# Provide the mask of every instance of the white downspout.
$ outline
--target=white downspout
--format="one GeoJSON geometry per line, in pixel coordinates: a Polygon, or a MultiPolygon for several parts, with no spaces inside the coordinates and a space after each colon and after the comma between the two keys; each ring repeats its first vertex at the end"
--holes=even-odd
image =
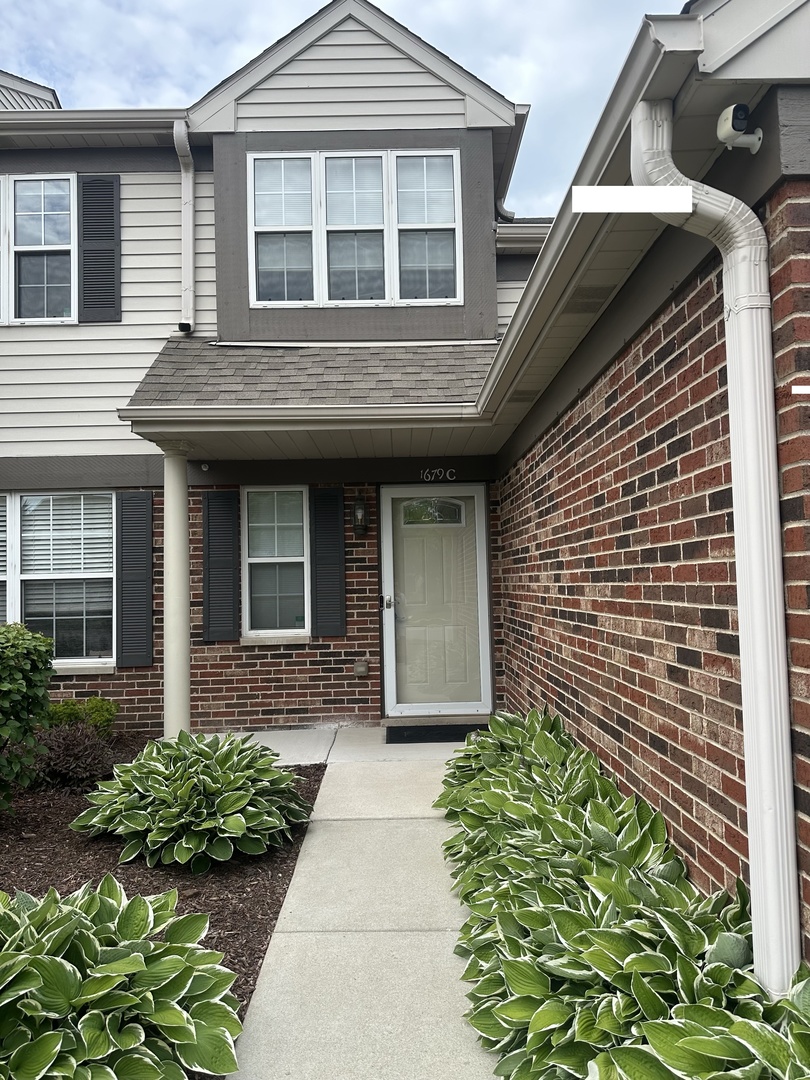
{"type": "Polygon", "coordinates": [[[635,185],[690,185],[694,191],[692,215],[657,215],[663,220],[712,240],[723,256],[729,412],[737,580],[748,829],[755,973],[773,996],[786,994],[800,961],[799,882],[797,868],[780,515],[768,266],[768,244],[762,225],[752,210],[738,199],[685,177],[675,166],[672,157],[672,101],[639,102],[632,117],[632,178],[635,185]]]}
{"type": "Polygon", "coordinates": [[[174,121],[173,130],[174,143],[181,170],[181,316],[178,328],[181,332],[192,333],[195,328],[195,174],[193,158],[190,146],[187,121],[181,119],[174,121]]]}

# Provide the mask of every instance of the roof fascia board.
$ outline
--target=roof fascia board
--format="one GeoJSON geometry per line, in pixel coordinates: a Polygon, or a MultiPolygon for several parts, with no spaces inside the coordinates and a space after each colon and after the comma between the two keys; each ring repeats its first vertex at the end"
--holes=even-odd
{"type": "MultiPolygon", "coordinates": [[[[733,30],[734,26],[733,20],[729,23],[727,15],[720,9],[710,18],[706,18],[706,47],[698,62],[699,70],[704,73],[715,74],[726,64],[791,14],[806,4],[809,0],[787,0],[780,9],[771,13],[721,53],[713,54],[712,49],[715,44],[725,43],[728,39],[729,30],[733,30]],[[715,18],[722,22],[722,33],[713,34],[715,18]]],[[[757,8],[762,11],[762,7],[757,8]]]]}
{"type": "Polygon", "coordinates": [[[416,62],[431,71],[453,88],[491,113],[494,121],[506,127],[514,123],[515,106],[508,100],[379,10],[361,0],[336,0],[246,65],[238,72],[189,108],[190,130],[213,130],[211,125],[226,101],[241,98],[259,82],[265,80],[351,16],[385,39],[416,62]]]}
{"type": "Polygon", "coordinates": [[[148,436],[151,432],[166,435],[168,428],[178,433],[202,433],[220,430],[269,430],[312,427],[316,423],[321,427],[362,429],[371,426],[411,426],[415,424],[452,424],[482,420],[474,403],[448,403],[415,405],[410,404],[323,406],[254,406],[144,406],[124,407],[118,410],[119,419],[131,423],[134,434],[148,436]]]}
{"type": "Polygon", "coordinates": [[[504,159],[495,189],[495,203],[505,200],[512,177],[516,161],[518,155],[530,109],[529,105],[519,104],[515,106],[514,125],[510,133],[504,159]]]}
{"type": "MultiPolygon", "coordinates": [[[[674,97],[703,50],[702,16],[677,15],[645,18],[571,185],[599,185],[614,162],[623,141],[629,150],[628,131],[632,108],[654,88],[655,95],[674,97]]],[[[478,406],[482,415],[493,416],[503,403],[511,386],[530,359],[539,337],[606,221],[598,215],[573,215],[569,189],[530,276],[478,397],[478,406]]],[[[629,176],[629,152],[621,170],[626,180],[629,176]]],[[[608,176],[608,182],[618,182],[616,177],[608,176]]]]}
{"type": "Polygon", "coordinates": [[[38,133],[50,131],[63,133],[102,132],[121,130],[171,131],[175,120],[187,118],[186,109],[152,109],[78,110],[51,109],[47,110],[0,110],[0,129],[21,132],[28,130],[38,133]]]}

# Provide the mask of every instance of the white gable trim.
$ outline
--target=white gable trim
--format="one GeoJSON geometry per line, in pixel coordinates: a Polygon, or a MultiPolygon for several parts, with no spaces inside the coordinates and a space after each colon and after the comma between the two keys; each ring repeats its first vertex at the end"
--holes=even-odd
{"type": "Polygon", "coordinates": [[[235,129],[235,109],[228,107],[313,45],[326,34],[350,18],[387,41],[394,47],[456,90],[467,99],[468,126],[513,127],[515,108],[513,104],[456,64],[363,0],[336,0],[296,30],[256,58],[233,76],[189,109],[190,131],[231,131],[235,129]]]}

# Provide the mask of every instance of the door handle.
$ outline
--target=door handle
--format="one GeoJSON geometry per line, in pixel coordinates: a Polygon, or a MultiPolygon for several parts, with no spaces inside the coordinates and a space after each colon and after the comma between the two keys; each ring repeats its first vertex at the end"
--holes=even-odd
{"type": "Polygon", "coordinates": [[[380,595],[379,599],[380,609],[384,608],[389,609],[393,607],[393,599],[391,595],[380,595]]]}

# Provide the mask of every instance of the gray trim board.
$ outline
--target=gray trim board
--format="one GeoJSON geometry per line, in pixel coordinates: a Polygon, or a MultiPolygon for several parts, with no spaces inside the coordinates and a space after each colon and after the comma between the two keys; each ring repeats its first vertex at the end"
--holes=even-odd
{"type": "Polygon", "coordinates": [[[189,483],[194,486],[271,484],[275,482],[287,484],[311,483],[318,484],[350,483],[355,484],[380,484],[403,483],[414,484],[422,482],[421,472],[426,469],[455,470],[455,480],[460,483],[477,482],[499,479],[500,475],[495,457],[472,457],[436,457],[414,458],[259,461],[249,460],[189,462],[189,483]]]}
{"type": "Polygon", "coordinates": [[[490,130],[453,130],[252,133],[214,136],[215,214],[217,225],[217,312],[220,339],[235,341],[364,340],[494,338],[497,327],[494,215],[492,165],[492,136],[490,130]],[[460,149],[463,224],[464,304],[459,306],[354,308],[250,309],[248,288],[247,181],[246,153],[253,152],[389,149],[421,149],[460,149]]]}
{"type": "Polygon", "coordinates": [[[527,281],[537,259],[535,255],[511,254],[498,254],[496,262],[496,277],[498,282],[506,282],[527,281]]]}
{"type": "Polygon", "coordinates": [[[140,455],[10,458],[0,459],[0,490],[51,490],[78,488],[161,487],[163,483],[163,454],[140,455]]]}
{"type": "MultiPolygon", "coordinates": [[[[2,173],[9,174],[75,172],[99,173],[112,172],[180,172],[178,159],[169,137],[169,143],[166,147],[122,148],[81,148],[41,150],[16,150],[2,149],[2,173]]],[[[194,164],[197,171],[209,172],[213,170],[213,153],[211,147],[193,147],[194,164]]]]}

